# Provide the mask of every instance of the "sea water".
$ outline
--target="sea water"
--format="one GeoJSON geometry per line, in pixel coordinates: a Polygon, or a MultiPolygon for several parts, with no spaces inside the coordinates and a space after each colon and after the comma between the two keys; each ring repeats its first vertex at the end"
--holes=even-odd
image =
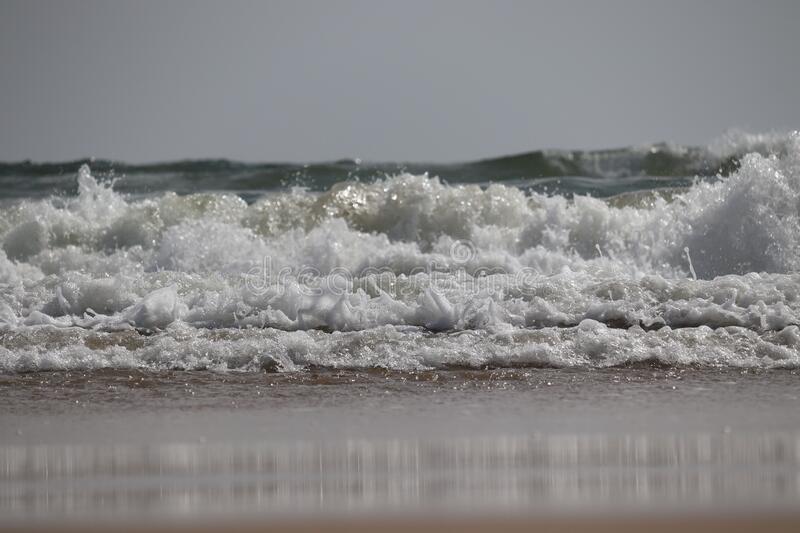
{"type": "MultiPolygon", "coordinates": [[[[28,190],[45,191],[49,179],[23,164],[5,170],[6,198],[0,211],[0,370],[7,373],[53,370],[132,369],[192,369],[293,372],[309,367],[419,369],[507,367],[606,367],[640,363],[769,368],[796,368],[800,351],[800,135],[750,139],[729,175],[661,177],[656,189],[651,176],[640,176],[647,155],[666,153],[675,170],[710,167],[731,156],[718,146],[698,154],[656,146],[624,152],[540,156],[548,168],[569,159],[575,170],[615,164],[592,177],[559,177],[559,192],[546,192],[522,167],[513,182],[495,181],[502,159],[488,164],[479,184],[408,172],[356,175],[329,185],[325,169],[314,184],[275,186],[272,174],[262,178],[263,190],[240,193],[203,189],[211,172],[215,188],[236,187],[237,180],[226,181],[228,163],[178,163],[180,188],[197,180],[196,190],[181,195],[170,190],[170,179],[153,188],[147,172],[106,180],[84,163],[63,178],[76,184],[76,193],[18,198],[13,183],[25,181],[28,190]],[[116,189],[130,179],[138,192],[120,193],[116,189]],[[582,193],[587,180],[596,194],[582,193]]],[[[258,182],[258,169],[248,182],[258,182]]],[[[527,172],[545,172],[534,165],[527,172]]]]}
{"type": "Polygon", "coordinates": [[[192,161],[137,166],[100,160],[44,164],[27,162],[0,164],[0,427],[0,508],[6,516],[138,515],[147,511],[196,515],[205,511],[286,512],[422,509],[528,510],[556,504],[784,506],[800,503],[800,427],[796,373],[800,364],[800,133],[759,135],[729,134],[703,148],[661,144],[594,152],[553,150],[460,164],[382,164],[351,160],[309,165],[192,161]]]}

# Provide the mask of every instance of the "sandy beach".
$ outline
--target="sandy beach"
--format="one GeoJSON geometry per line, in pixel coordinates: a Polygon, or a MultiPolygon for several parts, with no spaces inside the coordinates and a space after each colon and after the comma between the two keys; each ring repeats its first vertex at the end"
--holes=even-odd
{"type": "Polygon", "coordinates": [[[0,438],[0,507],[4,527],[113,523],[136,529],[146,525],[181,529],[217,523],[243,530],[368,530],[379,526],[390,531],[444,527],[441,520],[467,530],[636,530],[640,525],[720,530],[735,525],[737,531],[791,529],[800,500],[800,430],[793,371],[748,372],[725,370],[687,371],[647,368],[618,371],[511,370],[413,373],[321,371],[295,375],[190,373],[77,373],[5,377],[0,384],[13,402],[0,416],[5,431],[0,438]],[[184,389],[177,396],[174,383],[180,379],[184,389]]]}

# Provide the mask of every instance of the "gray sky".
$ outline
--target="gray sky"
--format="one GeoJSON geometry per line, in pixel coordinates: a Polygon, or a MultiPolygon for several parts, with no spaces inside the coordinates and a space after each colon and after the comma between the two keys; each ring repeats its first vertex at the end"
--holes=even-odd
{"type": "Polygon", "coordinates": [[[349,156],[375,160],[455,161],[543,148],[601,148],[663,140],[703,144],[732,126],[754,131],[800,129],[800,2],[674,1],[555,1],[551,2],[383,1],[78,1],[0,0],[0,160],[59,160],[90,156],[140,162],[195,157],[225,157],[247,160],[325,160],[349,156]]]}

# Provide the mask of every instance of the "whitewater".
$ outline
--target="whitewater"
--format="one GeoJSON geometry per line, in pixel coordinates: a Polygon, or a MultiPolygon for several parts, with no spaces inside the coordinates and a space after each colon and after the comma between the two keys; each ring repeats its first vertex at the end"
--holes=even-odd
{"type": "Polygon", "coordinates": [[[797,368],[800,364],[800,133],[745,140],[704,148],[704,162],[712,155],[722,164],[736,156],[736,165],[711,176],[698,176],[697,155],[669,147],[671,182],[659,181],[645,171],[653,148],[643,148],[621,168],[619,154],[604,153],[591,160],[559,152],[540,157],[559,179],[493,180],[498,165],[470,166],[470,175],[459,182],[456,166],[441,174],[399,170],[366,180],[346,176],[331,183],[275,183],[256,192],[216,179],[214,187],[187,186],[123,192],[135,176],[97,175],[91,162],[72,169],[64,178],[78,185],[75,193],[43,195],[41,190],[6,194],[0,206],[0,372],[11,374],[36,371],[113,369],[290,372],[306,368],[419,370],[451,368],[677,366],[740,368],[797,368]],[[586,194],[587,179],[594,191],[608,187],[607,194],[586,194]],[[641,186],[619,190],[634,177],[641,186]]]}

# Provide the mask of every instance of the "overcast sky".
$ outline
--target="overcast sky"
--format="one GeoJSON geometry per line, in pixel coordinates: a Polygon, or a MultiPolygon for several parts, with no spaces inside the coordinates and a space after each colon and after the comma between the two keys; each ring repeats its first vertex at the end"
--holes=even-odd
{"type": "Polygon", "coordinates": [[[752,131],[800,129],[800,2],[670,1],[503,2],[413,1],[158,1],[0,0],[0,160],[60,160],[91,156],[138,162],[199,157],[219,157],[265,161],[305,161],[357,157],[373,160],[453,161],[545,148],[601,148],[663,140],[704,144],[732,126],[752,131]]]}

